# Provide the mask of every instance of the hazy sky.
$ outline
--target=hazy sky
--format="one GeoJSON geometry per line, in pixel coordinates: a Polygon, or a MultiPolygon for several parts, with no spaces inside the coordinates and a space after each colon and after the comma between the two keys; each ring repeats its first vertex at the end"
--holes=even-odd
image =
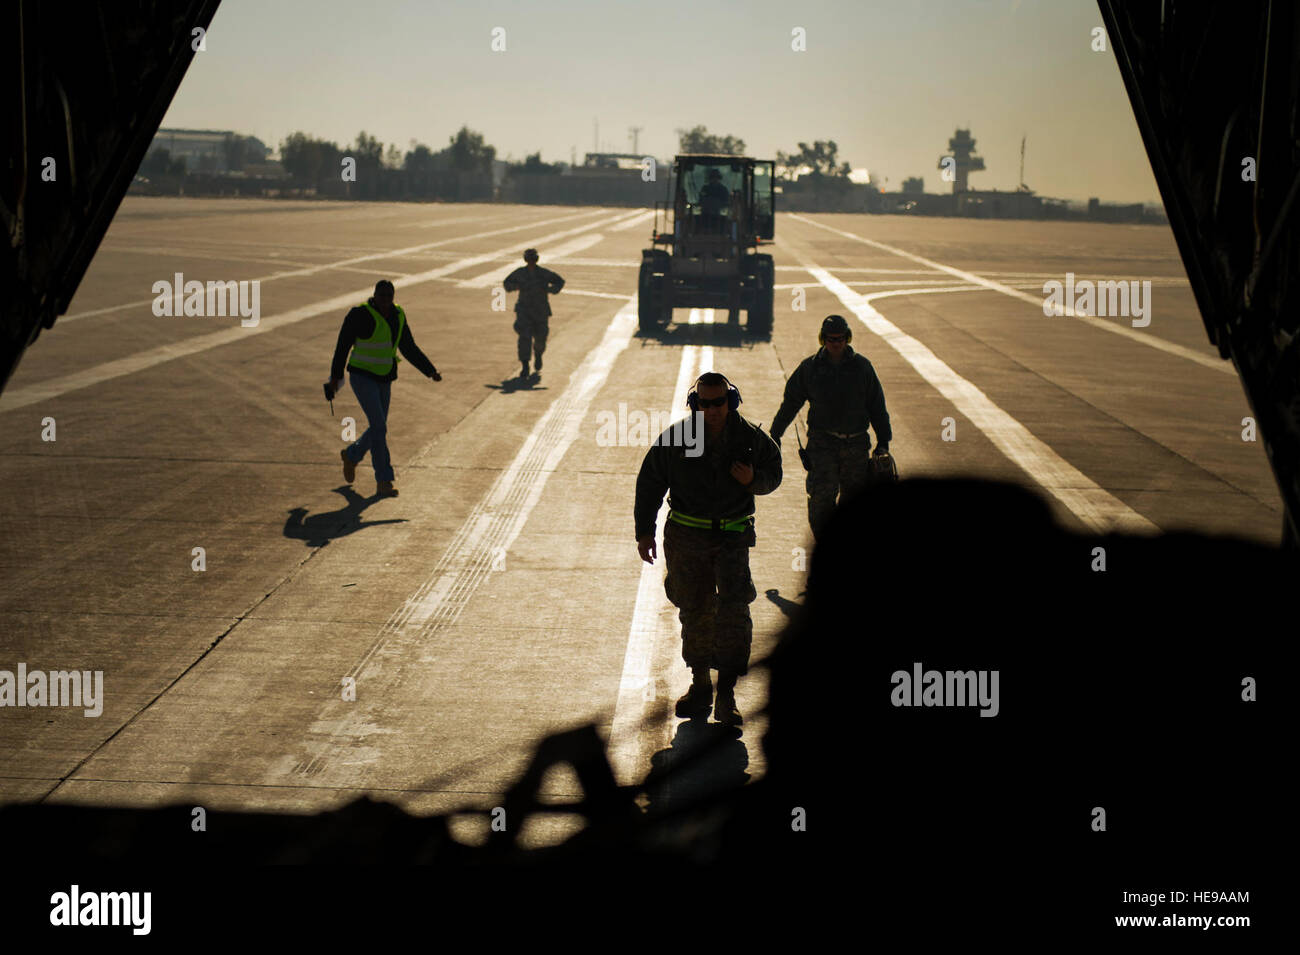
{"type": "Polygon", "coordinates": [[[597,118],[601,150],[632,151],[628,128],[640,125],[639,152],[667,159],[677,149],[676,129],[699,125],[744,139],[749,155],[769,157],[815,139],[836,140],[841,158],[893,191],[907,175],[923,176],[928,192],[949,191],[936,166],[955,128],[969,126],[988,169],[971,175],[972,188],[1016,188],[1021,137],[1027,135],[1025,182],[1043,196],[1157,203],[1158,193],[1112,51],[1093,52],[1091,30],[1102,25],[1095,3],[1082,0],[749,0],[652,0],[557,0],[448,2],[444,0],[224,0],[162,125],[235,131],[256,136],[274,148],[295,130],[347,145],[361,129],[406,151],[412,138],[439,149],[463,123],[483,133],[502,159],[540,151],[547,162],[592,150],[597,118]],[[805,30],[807,51],[791,50],[794,28],[805,30]],[[505,29],[505,52],[491,50],[495,27],[505,29]]]}

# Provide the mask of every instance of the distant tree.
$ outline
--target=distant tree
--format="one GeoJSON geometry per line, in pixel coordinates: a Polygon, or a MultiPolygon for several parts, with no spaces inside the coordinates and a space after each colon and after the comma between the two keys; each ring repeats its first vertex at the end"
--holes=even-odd
{"type": "Polygon", "coordinates": [[[675,130],[679,136],[679,153],[717,153],[737,155],[745,155],[745,142],[737,137],[710,134],[704,125],[698,125],[688,130],[679,129],[675,130]]]}
{"type": "Polygon", "coordinates": [[[383,145],[375,138],[362,131],[357,134],[355,142],[348,147],[349,153],[355,157],[359,168],[364,165],[376,167],[380,165],[383,152],[383,145]]]}
{"type": "Polygon", "coordinates": [[[168,149],[163,147],[158,147],[148,152],[140,168],[140,173],[146,176],[165,176],[169,175],[182,176],[186,174],[186,162],[185,157],[172,158],[168,149]]]}
{"type": "Polygon", "coordinates": [[[280,144],[281,165],[293,178],[317,184],[325,175],[337,177],[341,168],[340,161],[343,153],[335,143],[314,139],[301,132],[294,132],[280,144]]]}
{"type": "Polygon", "coordinates": [[[450,138],[447,150],[451,168],[463,172],[490,172],[496,155],[495,147],[487,145],[482,134],[471,130],[465,125],[450,138]]]}
{"type": "Polygon", "coordinates": [[[559,174],[563,166],[559,163],[552,164],[541,161],[540,151],[527,156],[522,164],[513,164],[510,169],[511,173],[530,174],[559,174]]]}
{"type": "Polygon", "coordinates": [[[798,178],[802,171],[809,171],[802,168],[794,155],[778,150],[776,154],[775,167],[775,177],[780,180],[791,181],[798,178]]]}
{"type": "MultiPolygon", "coordinates": [[[[372,198],[376,196],[382,166],[383,144],[374,137],[368,135],[365,131],[360,131],[353,143],[348,146],[345,154],[356,159],[356,174],[355,195],[360,198],[372,198]]],[[[354,194],[350,188],[349,195],[354,194]]]]}
{"type": "Polygon", "coordinates": [[[427,145],[411,140],[411,148],[404,156],[403,167],[407,174],[409,187],[417,195],[430,195],[434,190],[434,178],[437,167],[435,160],[435,155],[427,145]]]}
{"type": "Polygon", "coordinates": [[[852,168],[848,162],[838,163],[838,145],[832,140],[827,141],[815,141],[811,146],[804,142],[798,143],[798,151],[791,154],[778,152],[778,164],[794,171],[797,177],[804,168],[808,170],[807,174],[817,177],[834,178],[847,178],[852,168]]]}
{"type": "Polygon", "coordinates": [[[403,155],[400,149],[394,144],[390,144],[385,152],[383,162],[384,167],[388,169],[399,169],[403,168],[403,155]]]}
{"type": "Polygon", "coordinates": [[[246,137],[231,133],[227,133],[222,143],[223,156],[227,170],[242,170],[245,164],[252,156],[253,151],[246,137]]]}
{"type": "Polygon", "coordinates": [[[920,177],[910,177],[904,179],[901,186],[901,191],[905,194],[922,194],[924,191],[924,180],[920,177]]]}

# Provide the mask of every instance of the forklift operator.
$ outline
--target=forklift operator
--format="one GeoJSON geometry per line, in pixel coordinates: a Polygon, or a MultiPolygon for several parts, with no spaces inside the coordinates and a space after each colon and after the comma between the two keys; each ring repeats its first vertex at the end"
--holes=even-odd
{"type": "Polygon", "coordinates": [[[701,225],[707,229],[721,231],[724,225],[723,218],[730,205],[730,192],[722,182],[721,171],[715,167],[708,170],[706,184],[699,193],[699,203],[701,211],[701,225]]]}

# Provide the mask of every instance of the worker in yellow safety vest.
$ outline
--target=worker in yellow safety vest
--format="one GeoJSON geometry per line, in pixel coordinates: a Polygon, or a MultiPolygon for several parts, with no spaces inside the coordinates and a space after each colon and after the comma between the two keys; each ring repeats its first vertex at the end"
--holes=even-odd
{"type": "Polygon", "coordinates": [[[352,388],[367,418],[368,428],[358,439],[340,452],[345,482],[351,484],[355,478],[356,465],[369,451],[375,472],[378,497],[398,496],[387,441],[387,427],[391,385],[397,376],[398,352],[429,378],[441,382],[441,375],[415,343],[403,308],[394,304],[395,287],[391,281],[381,280],[376,284],[373,297],[349,311],[340,330],[331,366],[330,385],[334,393],[341,389],[345,359],[352,388]]]}

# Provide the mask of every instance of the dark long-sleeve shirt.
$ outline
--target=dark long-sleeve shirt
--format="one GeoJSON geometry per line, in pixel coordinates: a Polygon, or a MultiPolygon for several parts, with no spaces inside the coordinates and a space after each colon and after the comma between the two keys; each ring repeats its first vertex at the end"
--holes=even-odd
{"type": "Polygon", "coordinates": [[[506,291],[518,291],[519,295],[515,306],[515,312],[549,317],[552,313],[549,305],[548,294],[557,294],[565,284],[565,280],[556,273],[539,266],[534,269],[523,266],[515,270],[506,277],[503,284],[506,291]]]}
{"type": "Polygon", "coordinates": [[[657,514],[667,491],[670,507],[692,517],[721,519],[747,516],[754,512],[754,496],[770,493],[778,487],[782,478],[781,454],[777,445],[768,435],[732,410],[728,415],[720,441],[710,441],[704,432],[694,436],[703,442],[703,453],[694,457],[688,456],[686,447],[669,443],[675,428],[666,430],[646,454],[637,479],[634,512],[635,533],[638,540],[655,533],[657,514]],[[733,461],[749,464],[754,470],[753,479],[747,487],[730,474],[733,461]]]}
{"type": "Polygon", "coordinates": [[[875,431],[878,444],[888,444],[893,437],[880,380],[869,360],[846,345],[844,355],[838,364],[832,363],[823,348],[801,362],[786,384],[783,401],[770,427],[771,436],[779,440],[805,402],[810,404],[808,426],[810,430],[824,430],[847,434],[862,432],[870,426],[875,431]]]}
{"type": "MultiPolygon", "coordinates": [[[[364,306],[356,306],[347,313],[339,333],[332,362],[330,377],[332,381],[343,378],[345,365],[351,348],[358,339],[369,339],[375,332],[375,319],[364,306]]],[[[401,336],[398,342],[398,349],[403,357],[429,378],[436,374],[436,368],[415,343],[411,330],[409,320],[404,323],[401,336]]],[[[349,372],[382,381],[393,381],[397,376],[397,364],[394,360],[393,367],[386,376],[357,368],[349,368],[349,372]]],[[[392,321],[396,321],[395,311],[392,321]]]]}

